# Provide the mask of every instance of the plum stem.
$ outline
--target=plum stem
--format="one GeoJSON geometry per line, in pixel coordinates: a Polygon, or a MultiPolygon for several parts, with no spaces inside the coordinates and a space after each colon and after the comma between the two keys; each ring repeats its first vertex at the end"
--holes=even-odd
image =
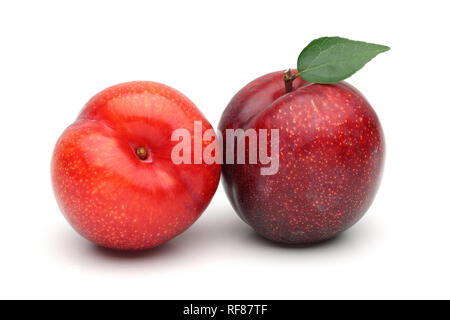
{"type": "Polygon", "coordinates": [[[293,75],[291,69],[286,69],[288,70],[284,71],[283,78],[285,85],[285,89],[286,93],[288,93],[292,92],[293,88],[293,81],[298,75],[298,73],[293,75]]]}
{"type": "Polygon", "coordinates": [[[142,160],[146,160],[147,156],[147,152],[145,148],[141,146],[142,147],[137,148],[136,153],[136,154],[139,158],[140,159],[142,160]]]}

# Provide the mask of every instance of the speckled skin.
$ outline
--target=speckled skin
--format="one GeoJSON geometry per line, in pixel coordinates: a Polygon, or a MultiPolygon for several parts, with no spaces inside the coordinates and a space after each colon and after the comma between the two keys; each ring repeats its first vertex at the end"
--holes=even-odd
{"type": "MultiPolygon", "coordinates": [[[[204,131],[212,127],[192,102],[179,92],[167,86],[152,82],[130,82],[111,87],[99,93],[88,102],[75,122],[66,129],[59,139],[54,150],[51,168],[53,187],[59,207],[68,221],[81,235],[99,245],[115,249],[134,250],[151,248],[160,245],[187,229],[204,211],[216,190],[220,176],[220,165],[193,164],[174,165],[171,160],[171,151],[176,142],[171,142],[171,133],[178,128],[185,128],[191,131],[192,137],[194,120],[202,121],[204,131]],[[142,146],[148,151],[148,158],[142,161],[136,154],[136,149],[142,146]]],[[[204,141],[203,148],[210,143],[204,141]]]]}
{"type": "Polygon", "coordinates": [[[347,229],[360,219],[372,203],[381,178],[385,150],[382,129],[376,114],[364,97],[355,88],[344,82],[329,85],[311,84],[298,77],[294,82],[294,91],[286,95],[282,77],[284,72],[275,72],[254,80],[235,95],[224,112],[219,125],[226,143],[225,128],[279,129],[280,140],[279,169],[277,175],[260,175],[260,165],[234,165],[226,164],[222,165],[223,183],[227,194],[237,214],[261,235],[273,241],[291,244],[312,243],[330,238],[347,229]]]}

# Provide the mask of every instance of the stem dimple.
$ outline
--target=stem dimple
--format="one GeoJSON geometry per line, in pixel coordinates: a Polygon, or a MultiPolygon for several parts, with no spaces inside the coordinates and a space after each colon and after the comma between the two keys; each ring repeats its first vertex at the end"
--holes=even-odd
{"type": "Polygon", "coordinates": [[[147,156],[147,152],[145,148],[141,146],[142,147],[137,148],[136,153],[136,154],[139,158],[140,159],[142,160],[146,160],[147,156]]]}

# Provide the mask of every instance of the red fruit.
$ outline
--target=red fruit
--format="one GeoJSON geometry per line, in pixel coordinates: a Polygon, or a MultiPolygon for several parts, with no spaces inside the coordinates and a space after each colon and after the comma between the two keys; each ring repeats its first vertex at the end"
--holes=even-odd
{"type": "MultiPolygon", "coordinates": [[[[88,102],[75,122],[67,128],[57,142],[53,155],[51,169],[54,191],[60,208],[67,220],[84,237],[102,246],[117,249],[144,249],[158,246],[186,230],[206,208],[216,190],[220,175],[220,164],[185,164],[175,165],[171,160],[171,150],[178,141],[171,141],[171,133],[178,128],[185,128],[192,133],[194,121],[202,121],[202,132],[212,127],[192,102],[179,92],[167,86],[152,82],[130,82],[111,87],[99,93],[88,102]]],[[[210,143],[203,142],[202,149],[210,143]]]]}
{"type": "Polygon", "coordinates": [[[380,123],[374,111],[362,95],[355,88],[344,82],[326,85],[309,83],[300,78],[294,79],[292,92],[286,93],[282,72],[275,72],[257,79],[246,86],[235,95],[222,115],[219,128],[224,137],[224,145],[227,145],[225,129],[237,128],[248,129],[279,129],[279,171],[273,175],[261,175],[260,168],[266,166],[259,164],[224,164],[222,168],[225,190],[234,208],[241,218],[263,236],[271,240],[292,244],[309,243],[330,238],[347,229],[360,219],[372,203],[380,181],[384,157],[384,139],[380,123]]]}

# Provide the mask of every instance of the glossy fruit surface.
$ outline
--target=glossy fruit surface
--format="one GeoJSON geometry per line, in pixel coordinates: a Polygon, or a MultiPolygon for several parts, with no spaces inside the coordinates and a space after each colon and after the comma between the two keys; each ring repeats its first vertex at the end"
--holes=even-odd
{"type": "MultiPolygon", "coordinates": [[[[204,211],[216,190],[220,175],[220,164],[174,164],[171,160],[171,150],[178,141],[171,141],[171,134],[175,129],[184,128],[192,132],[194,121],[202,121],[202,132],[212,127],[194,104],[178,91],[159,83],[139,81],[120,84],[109,88],[94,96],[86,105],[75,122],[66,129],[59,139],[54,150],[51,168],[52,179],[55,195],[60,208],[67,220],[81,235],[95,243],[109,248],[134,250],[154,247],[167,241],[187,229],[204,211]]],[[[202,142],[203,149],[210,142],[202,142]]]]}
{"type": "Polygon", "coordinates": [[[385,150],[382,129],[376,114],[361,93],[345,82],[325,85],[308,83],[299,77],[293,81],[293,92],[286,93],[283,78],[283,72],[275,72],[256,79],[238,92],[233,98],[222,115],[219,128],[224,137],[224,145],[227,145],[225,129],[250,129],[279,129],[279,171],[273,175],[261,175],[260,168],[265,166],[260,164],[224,164],[222,168],[224,188],[237,214],[261,235],[274,241],[292,244],[309,243],[328,239],[347,229],[361,218],[372,203],[381,178],[385,150]]]}

